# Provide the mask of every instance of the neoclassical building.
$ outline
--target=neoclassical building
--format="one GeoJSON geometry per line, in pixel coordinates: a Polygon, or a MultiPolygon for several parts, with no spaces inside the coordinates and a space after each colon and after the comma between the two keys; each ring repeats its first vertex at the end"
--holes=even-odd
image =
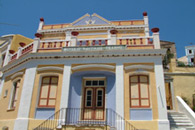
{"type": "Polygon", "coordinates": [[[159,29],[155,28],[151,29],[152,33],[150,37],[150,32],[147,13],[143,12],[143,19],[137,20],[115,21],[109,21],[96,14],[91,15],[87,14],[71,23],[61,24],[45,24],[44,18],[41,18],[38,29],[33,42],[29,44],[23,42],[15,43],[18,48],[14,52],[12,48],[6,51],[6,57],[3,65],[0,70],[2,73],[0,87],[0,107],[0,129],[19,130],[44,130],[59,129],[63,130],[67,129],[74,130],[148,130],[169,130],[169,122],[167,118],[167,113],[163,72],[162,61],[162,57],[167,51],[160,48],[159,29]]]}

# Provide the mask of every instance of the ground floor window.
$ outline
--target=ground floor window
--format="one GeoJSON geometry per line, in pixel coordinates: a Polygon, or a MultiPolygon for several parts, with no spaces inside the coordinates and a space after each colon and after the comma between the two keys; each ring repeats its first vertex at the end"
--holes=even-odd
{"type": "Polygon", "coordinates": [[[20,84],[20,80],[17,80],[17,81],[13,83],[13,88],[12,92],[11,101],[10,108],[14,109],[16,107],[16,103],[17,101],[18,95],[20,84]]]}
{"type": "Polygon", "coordinates": [[[149,77],[146,75],[133,75],[135,76],[130,76],[130,107],[133,108],[145,108],[150,107],[149,89],[149,77]]]}
{"type": "Polygon", "coordinates": [[[38,102],[38,107],[51,107],[49,108],[55,107],[56,99],[57,90],[58,82],[58,77],[56,76],[45,76],[47,77],[43,77],[42,80],[40,92],[39,103],[38,102]]]}

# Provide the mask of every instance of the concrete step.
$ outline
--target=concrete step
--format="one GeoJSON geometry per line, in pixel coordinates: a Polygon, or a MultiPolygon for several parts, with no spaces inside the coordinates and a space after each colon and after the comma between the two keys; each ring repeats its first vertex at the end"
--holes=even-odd
{"type": "Polygon", "coordinates": [[[168,117],[169,120],[189,120],[188,117],[168,117]]]}
{"type": "Polygon", "coordinates": [[[193,123],[189,120],[170,120],[170,123],[193,123]]]}

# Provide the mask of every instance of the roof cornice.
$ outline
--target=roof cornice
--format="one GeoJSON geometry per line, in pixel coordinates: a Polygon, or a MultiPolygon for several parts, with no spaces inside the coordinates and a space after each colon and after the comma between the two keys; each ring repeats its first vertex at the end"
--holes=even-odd
{"type": "Polygon", "coordinates": [[[98,30],[113,29],[119,29],[117,30],[123,29],[127,29],[131,30],[138,29],[144,29],[146,25],[123,25],[119,26],[115,25],[102,25],[100,26],[75,26],[69,27],[58,29],[51,29],[41,30],[37,30],[38,33],[47,33],[58,32],[73,31],[88,30],[98,30]]]}

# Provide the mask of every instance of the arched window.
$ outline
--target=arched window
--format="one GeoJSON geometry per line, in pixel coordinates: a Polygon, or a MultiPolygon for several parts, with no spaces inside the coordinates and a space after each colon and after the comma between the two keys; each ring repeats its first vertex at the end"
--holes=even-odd
{"type": "Polygon", "coordinates": [[[11,99],[10,108],[13,109],[16,107],[16,103],[17,101],[18,95],[20,84],[20,80],[17,80],[17,81],[13,83],[13,86],[11,99]]]}
{"type": "Polygon", "coordinates": [[[149,85],[149,77],[146,75],[133,75],[135,76],[130,76],[130,107],[133,108],[142,108],[146,107],[144,108],[150,107],[149,85]]]}
{"type": "Polygon", "coordinates": [[[52,108],[55,107],[56,99],[57,90],[58,82],[58,77],[56,76],[45,76],[47,77],[43,77],[42,80],[40,92],[38,107],[48,107],[52,108]]]}

